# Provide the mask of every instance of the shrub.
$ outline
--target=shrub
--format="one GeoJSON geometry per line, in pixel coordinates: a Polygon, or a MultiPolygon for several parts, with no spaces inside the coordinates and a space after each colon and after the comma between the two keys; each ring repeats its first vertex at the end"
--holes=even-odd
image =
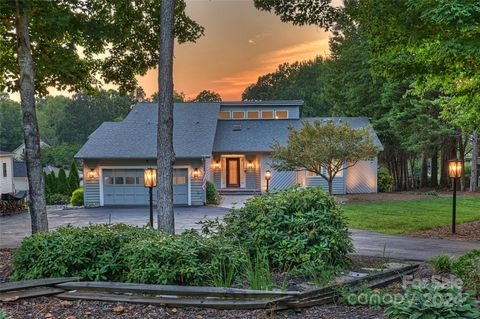
{"type": "Polygon", "coordinates": [[[452,261],[450,257],[447,255],[440,255],[429,261],[434,271],[438,273],[449,273],[451,270],[452,261]]]}
{"type": "Polygon", "coordinates": [[[480,250],[475,249],[470,251],[453,262],[451,267],[453,274],[460,278],[463,282],[465,287],[474,291],[477,296],[480,296],[480,250]]]}
{"type": "Polygon", "coordinates": [[[83,206],[84,204],[84,192],[83,188],[77,188],[73,193],[71,199],[70,198],[70,203],[74,206],[83,206]]]}
{"type": "Polygon", "coordinates": [[[243,208],[233,209],[224,217],[225,227],[225,236],[233,239],[249,249],[252,255],[257,248],[267,253],[269,260],[274,267],[283,268],[287,267],[300,269],[305,262],[312,262],[316,264],[337,269],[343,268],[348,265],[350,261],[346,255],[353,250],[351,238],[341,210],[334,197],[325,194],[321,188],[290,188],[279,192],[263,194],[249,199],[243,208]]]}
{"type": "Polygon", "coordinates": [[[80,276],[87,280],[122,280],[124,267],[120,251],[123,245],[154,237],[157,238],[161,237],[161,233],[150,228],[142,228],[118,224],[113,225],[94,225],[86,227],[63,227],[51,232],[40,232],[24,239],[15,253],[13,264],[12,280],[19,280],[52,277],[80,276]]]}
{"type": "Polygon", "coordinates": [[[379,193],[380,192],[390,192],[392,189],[394,185],[394,179],[389,173],[388,169],[384,167],[380,166],[378,170],[377,185],[379,193]]]}
{"type": "Polygon", "coordinates": [[[460,286],[449,286],[437,283],[417,283],[407,288],[401,301],[394,303],[386,309],[386,314],[388,318],[396,319],[421,318],[480,318],[480,311],[477,307],[476,303],[469,294],[463,292],[460,286]]]}
{"type": "Polygon", "coordinates": [[[206,193],[207,204],[216,205],[220,204],[220,196],[217,191],[215,186],[212,182],[208,181],[207,180],[206,193]]]}
{"type": "Polygon", "coordinates": [[[70,189],[65,171],[63,168],[60,168],[57,179],[56,180],[57,186],[56,184],[57,189],[56,192],[63,194],[68,196],[70,193],[70,189]]]}
{"type": "Polygon", "coordinates": [[[67,178],[69,189],[72,193],[73,192],[80,187],[80,178],[78,173],[78,169],[75,160],[73,160],[71,164],[69,173],[67,178]]]}
{"type": "Polygon", "coordinates": [[[69,198],[67,195],[63,194],[53,193],[55,194],[46,194],[46,201],[47,205],[67,205],[69,202],[69,198]]]}

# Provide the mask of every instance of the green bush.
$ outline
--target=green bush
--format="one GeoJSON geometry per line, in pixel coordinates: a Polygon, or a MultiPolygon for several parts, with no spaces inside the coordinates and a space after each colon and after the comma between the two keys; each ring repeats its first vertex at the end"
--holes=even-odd
{"type": "Polygon", "coordinates": [[[480,311],[477,307],[477,303],[473,300],[469,294],[463,292],[460,286],[449,286],[436,283],[417,283],[405,289],[405,293],[401,301],[392,303],[386,310],[387,317],[392,319],[429,318],[480,318],[480,311]]]}
{"type": "Polygon", "coordinates": [[[77,188],[72,194],[72,196],[70,200],[70,203],[74,206],[83,206],[84,204],[84,192],[83,188],[77,188]]]}
{"type": "Polygon", "coordinates": [[[60,168],[58,174],[58,176],[56,180],[56,192],[69,196],[71,192],[70,189],[65,171],[63,168],[60,168]]]}
{"type": "Polygon", "coordinates": [[[440,255],[429,261],[434,271],[438,273],[448,273],[451,271],[452,261],[451,257],[447,255],[440,255]]]}
{"type": "Polygon", "coordinates": [[[480,297],[480,250],[475,249],[470,251],[453,262],[451,267],[453,274],[460,278],[463,281],[465,288],[473,290],[476,295],[480,297]]]}
{"type": "Polygon", "coordinates": [[[52,194],[46,194],[46,201],[47,205],[67,205],[69,202],[69,197],[66,195],[64,194],[54,193],[52,194]]]}
{"type": "Polygon", "coordinates": [[[384,167],[380,166],[378,170],[377,183],[377,187],[379,192],[391,192],[394,185],[394,179],[389,173],[388,169],[384,167]]]}
{"type": "Polygon", "coordinates": [[[206,190],[206,194],[207,204],[216,205],[220,204],[220,196],[215,186],[212,182],[208,181],[207,180],[206,190]]]}
{"type": "Polygon", "coordinates": [[[279,192],[263,194],[249,199],[243,208],[233,209],[224,217],[225,227],[224,233],[227,238],[231,238],[250,250],[252,256],[256,249],[260,249],[268,254],[268,258],[273,267],[295,269],[300,270],[304,263],[309,262],[338,270],[347,266],[350,262],[347,254],[353,251],[352,241],[342,212],[334,197],[325,194],[321,188],[290,188],[279,192]]]}
{"type": "Polygon", "coordinates": [[[124,266],[120,252],[121,248],[131,242],[136,242],[150,238],[162,238],[161,233],[150,228],[142,228],[118,224],[113,225],[94,225],[86,227],[63,227],[51,232],[40,232],[24,239],[15,253],[13,264],[12,280],[19,280],[54,277],[80,276],[87,280],[122,280],[124,266]]]}

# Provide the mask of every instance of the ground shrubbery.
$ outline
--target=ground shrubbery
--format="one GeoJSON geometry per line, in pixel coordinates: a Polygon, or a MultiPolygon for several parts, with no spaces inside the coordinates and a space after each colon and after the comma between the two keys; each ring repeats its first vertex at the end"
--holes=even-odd
{"type": "Polygon", "coordinates": [[[206,189],[206,198],[207,204],[213,205],[217,205],[220,204],[220,196],[215,186],[212,182],[208,181],[207,180],[206,189]]]}
{"type": "Polygon", "coordinates": [[[233,210],[223,218],[226,224],[225,231],[225,236],[232,238],[252,250],[259,248],[268,253],[269,259],[274,267],[281,268],[297,268],[301,270],[303,264],[312,262],[321,269],[328,267],[339,269],[348,266],[350,261],[347,254],[353,251],[353,247],[347,225],[341,211],[334,197],[325,194],[321,188],[291,188],[280,192],[267,194],[249,199],[243,208],[233,210]]]}
{"type": "Polygon", "coordinates": [[[75,191],[74,190],[70,199],[70,203],[74,206],[83,206],[84,204],[84,192],[83,188],[77,188],[75,191]]]}
{"type": "Polygon", "coordinates": [[[273,289],[273,271],[297,271],[307,276],[318,276],[319,271],[331,274],[350,264],[347,254],[353,248],[345,222],[334,199],[319,189],[301,189],[293,188],[278,193],[258,196],[248,201],[244,208],[234,210],[225,217],[226,226],[211,221],[203,224],[203,236],[192,230],[176,236],[167,235],[151,228],[142,228],[120,224],[112,225],[93,225],[86,227],[64,227],[48,233],[38,233],[24,240],[15,253],[13,279],[18,280],[51,277],[80,276],[87,280],[102,280],[165,284],[206,285],[229,287],[234,283],[260,289],[273,289]]]}
{"type": "Polygon", "coordinates": [[[378,170],[377,185],[379,193],[380,192],[391,192],[394,184],[394,179],[390,174],[387,168],[380,166],[378,170]]]}

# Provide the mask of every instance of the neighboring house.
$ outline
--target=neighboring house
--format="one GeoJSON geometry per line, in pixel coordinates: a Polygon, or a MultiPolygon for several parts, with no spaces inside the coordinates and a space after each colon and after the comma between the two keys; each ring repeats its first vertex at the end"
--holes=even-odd
{"type": "Polygon", "coordinates": [[[15,192],[22,191],[28,191],[29,188],[28,183],[27,171],[26,162],[24,161],[14,161],[13,164],[13,168],[14,184],[15,192]]]}
{"type": "MultiPolygon", "coordinates": [[[[187,103],[174,103],[174,149],[176,157],[173,177],[174,205],[202,205],[205,201],[205,192],[202,187],[202,176],[206,173],[206,179],[212,181],[221,193],[250,194],[266,191],[265,171],[271,170],[272,176],[269,185],[271,192],[297,184],[304,186],[320,186],[327,190],[327,182],[322,178],[305,171],[278,172],[271,169],[270,145],[276,139],[283,143],[287,141],[289,127],[300,128],[303,121],[332,121],[340,123],[346,122],[353,127],[361,128],[370,126],[368,118],[301,118],[302,101],[257,101],[253,102],[187,103]]],[[[85,206],[124,205],[142,205],[147,203],[148,192],[143,185],[143,168],[156,166],[157,118],[157,103],[140,103],[134,107],[123,122],[105,122],[93,133],[75,157],[84,161],[85,206]]],[[[377,193],[377,158],[366,161],[361,161],[354,166],[339,174],[334,181],[334,194],[357,193],[377,193]]],[[[377,144],[381,147],[380,141],[372,128],[371,132],[377,144]]]]}
{"type": "Polygon", "coordinates": [[[0,194],[10,193],[14,192],[13,171],[13,164],[14,154],[8,152],[0,151],[0,194]]]}
{"type": "MultiPolygon", "coordinates": [[[[25,159],[25,145],[24,143],[19,146],[12,152],[15,156],[15,160],[20,161],[26,160],[25,159]]],[[[51,146],[43,140],[40,140],[40,147],[42,148],[46,148],[51,146]]]]}

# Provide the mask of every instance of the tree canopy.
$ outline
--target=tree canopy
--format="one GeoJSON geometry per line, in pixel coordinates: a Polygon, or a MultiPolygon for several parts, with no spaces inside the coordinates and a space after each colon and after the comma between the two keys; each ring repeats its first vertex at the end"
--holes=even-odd
{"type": "Polygon", "coordinates": [[[197,96],[194,98],[189,101],[191,102],[221,102],[222,100],[221,96],[219,93],[212,91],[208,90],[204,90],[200,92],[199,92],[197,96]]]}

